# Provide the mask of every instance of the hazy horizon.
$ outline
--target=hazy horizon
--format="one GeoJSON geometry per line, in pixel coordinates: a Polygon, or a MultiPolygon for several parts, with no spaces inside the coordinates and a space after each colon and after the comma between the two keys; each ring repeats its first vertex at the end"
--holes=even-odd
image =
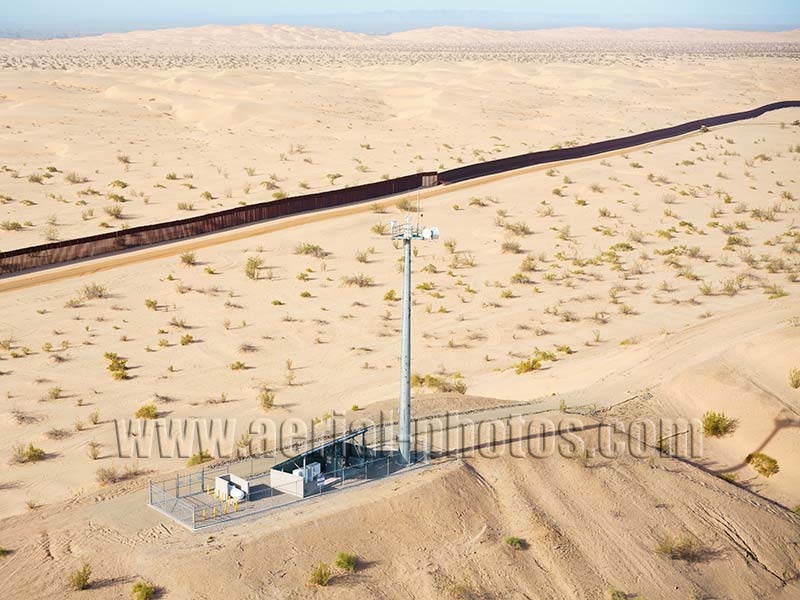
{"type": "Polygon", "coordinates": [[[487,2],[462,2],[461,5],[474,5],[477,10],[448,9],[449,1],[440,0],[442,8],[416,9],[413,1],[404,3],[405,10],[394,10],[388,5],[385,10],[358,10],[359,0],[340,3],[342,9],[353,8],[339,13],[326,13],[323,7],[315,11],[316,2],[303,2],[303,12],[276,12],[284,2],[273,2],[271,8],[254,5],[247,0],[234,3],[223,13],[213,4],[196,2],[184,11],[179,10],[180,1],[165,8],[153,6],[152,0],[144,0],[135,6],[116,11],[94,1],[73,3],[67,9],[48,0],[37,0],[22,7],[0,24],[0,36],[41,38],[98,35],[104,33],[211,25],[277,25],[308,26],[374,34],[385,34],[412,29],[449,25],[490,29],[525,30],[570,27],[596,27],[620,29],[659,27],[781,31],[800,28],[800,7],[782,0],[771,0],[751,6],[734,3],[709,2],[686,11],[685,1],[677,0],[669,7],[637,7],[634,13],[621,2],[610,0],[602,12],[580,0],[567,0],[556,7],[539,7],[535,10],[510,10],[520,2],[498,0],[492,4],[496,9],[482,9],[487,2]]]}

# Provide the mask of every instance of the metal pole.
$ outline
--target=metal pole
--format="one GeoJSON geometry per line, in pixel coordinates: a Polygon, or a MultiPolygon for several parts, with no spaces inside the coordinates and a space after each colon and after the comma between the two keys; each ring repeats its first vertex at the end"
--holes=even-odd
{"type": "Polygon", "coordinates": [[[411,350],[411,238],[407,237],[403,241],[405,254],[404,267],[403,312],[402,337],[401,376],[401,391],[399,413],[399,448],[402,462],[407,464],[411,463],[410,446],[410,372],[411,350]]]}

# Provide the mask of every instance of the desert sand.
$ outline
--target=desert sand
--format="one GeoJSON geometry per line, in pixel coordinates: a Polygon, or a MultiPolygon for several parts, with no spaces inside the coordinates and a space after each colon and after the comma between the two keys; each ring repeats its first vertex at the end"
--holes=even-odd
{"type": "MultiPolygon", "coordinates": [[[[800,110],[789,109],[646,148],[445,188],[404,203],[397,200],[246,229],[235,240],[207,238],[77,276],[58,268],[49,282],[0,292],[0,458],[31,442],[46,453],[42,461],[0,467],[0,546],[13,551],[0,559],[0,581],[19,586],[23,597],[63,597],[68,573],[89,560],[99,583],[86,597],[127,597],[136,578],[152,580],[170,597],[313,597],[321,593],[305,584],[311,567],[341,549],[357,553],[363,562],[357,574],[336,577],[329,591],[334,598],[597,598],[612,589],[645,597],[797,598],[800,485],[800,394],[789,374],[800,367],[800,182],[800,110]],[[212,535],[192,535],[145,507],[145,480],[183,468],[187,457],[116,458],[115,422],[152,403],[161,419],[235,419],[236,426],[218,454],[228,456],[252,421],[265,417],[327,423],[331,415],[391,408],[398,389],[400,253],[384,232],[388,221],[418,217],[444,231],[439,242],[419,243],[414,261],[414,372],[460,386],[465,395],[415,387],[414,410],[435,412],[485,407],[540,406],[555,421],[577,413],[589,425],[646,418],[700,419],[711,410],[736,420],[726,436],[705,440],[702,459],[685,462],[653,451],[645,458],[445,458],[425,470],[307,503],[212,535]],[[689,566],[654,550],[665,536],[688,536],[704,544],[703,558],[689,566]],[[768,478],[744,460],[756,450],[776,459],[780,469],[768,478]],[[97,469],[131,467],[133,477],[118,485],[100,485],[97,469]],[[113,380],[105,353],[128,359],[128,379],[113,380]],[[529,371],[522,367],[538,349],[554,354],[529,371]],[[528,546],[515,552],[502,539],[521,536],[528,546]],[[274,407],[263,410],[264,393],[274,394],[274,407]]],[[[397,34],[389,39],[280,28],[204,28],[181,32],[139,32],[82,40],[0,41],[2,92],[2,250],[195,214],[269,198],[495,158],[565,144],[590,142],[800,96],[794,32],[738,36],[728,32],[697,46],[698,32],[562,33],[561,40],[603,39],[605,44],[667,43],[658,50],[563,49],[551,60],[510,36],[459,30],[397,34]],[[198,52],[168,50],[192,40],[198,52]],[[300,48],[316,60],[295,65],[300,48]]]]}

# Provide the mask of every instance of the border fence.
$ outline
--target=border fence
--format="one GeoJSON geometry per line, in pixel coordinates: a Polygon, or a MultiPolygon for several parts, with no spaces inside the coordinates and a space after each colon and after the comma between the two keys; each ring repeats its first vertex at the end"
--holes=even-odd
{"type": "Polygon", "coordinates": [[[629,136],[578,146],[535,152],[478,163],[440,172],[424,172],[357,186],[263,202],[183,219],[135,227],[92,236],[43,244],[0,253],[0,276],[36,268],[56,266],[75,260],[91,258],[112,253],[180,240],[264,221],[325,209],[339,207],[444,184],[449,184],[541,164],[587,157],[664,140],[694,132],[709,127],[755,118],[773,110],[800,107],[800,100],[792,100],[772,103],[755,109],[692,121],[687,123],[629,136]]]}

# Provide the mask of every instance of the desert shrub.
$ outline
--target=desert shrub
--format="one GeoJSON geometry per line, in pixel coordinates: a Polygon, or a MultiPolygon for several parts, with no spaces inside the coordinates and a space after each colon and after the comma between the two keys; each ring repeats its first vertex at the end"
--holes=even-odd
{"type": "Polygon", "coordinates": [[[185,252],[180,255],[180,260],[182,265],[189,266],[193,266],[197,264],[196,256],[194,252],[185,252]]]}
{"type": "Polygon", "coordinates": [[[121,476],[117,468],[112,466],[113,467],[101,467],[96,470],[96,478],[97,482],[104,485],[107,484],[112,484],[121,480],[121,476]]]}
{"type": "Polygon", "coordinates": [[[531,230],[527,224],[523,222],[518,222],[514,223],[505,223],[504,228],[511,233],[518,236],[529,235],[531,234],[531,230]]]}
{"type": "Polygon", "coordinates": [[[87,299],[101,299],[107,297],[108,293],[107,289],[105,286],[95,283],[91,283],[83,286],[81,290],[81,294],[83,298],[87,299]]]}
{"type": "Polygon", "coordinates": [[[458,241],[453,238],[449,238],[443,242],[444,247],[452,254],[456,252],[455,251],[457,246],[457,242],[458,241]]]}
{"type": "Polygon", "coordinates": [[[520,266],[520,271],[525,272],[531,272],[536,271],[538,264],[537,258],[532,255],[527,255],[523,260],[520,266]]]}
{"type": "Polygon", "coordinates": [[[127,359],[122,359],[115,353],[107,353],[103,356],[109,361],[107,368],[115,380],[123,380],[128,378],[127,369],[127,359]]]}
{"type": "Polygon", "coordinates": [[[454,254],[451,258],[449,265],[450,269],[456,269],[470,267],[475,267],[475,261],[473,255],[470,253],[465,253],[463,254],[454,254]]]}
{"type": "Polygon", "coordinates": [[[0,557],[6,556],[7,555],[11,553],[11,551],[5,548],[1,547],[0,548],[0,557]]]}
{"type": "Polygon", "coordinates": [[[701,542],[695,538],[686,536],[678,539],[667,536],[660,539],[657,544],[656,549],[658,553],[666,556],[673,560],[682,560],[691,563],[696,562],[701,559],[705,551],[701,542]]]}
{"type": "Polygon", "coordinates": [[[504,543],[516,550],[520,550],[524,548],[524,540],[518,537],[513,536],[509,536],[504,538],[504,543]]]}
{"type": "Polygon", "coordinates": [[[411,375],[411,387],[427,387],[443,393],[447,393],[452,392],[462,394],[466,394],[466,384],[461,380],[461,376],[457,373],[448,378],[431,375],[426,375],[422,376],[415,373],[411,375]]]}
{"type": "Polygon", "coordinates": [[[521,252],[521,246],[519,242],[513,241],[504,241],[501,246],[502,253],[508,253],[517,254],[521,252]]]}
{"type": "Polygon", "coordinates": [[[389,227],[386,223],[378,222],[371,227],[371,231],[377,235],[386,235],[389,231],[389,227]]]}
{"type": "Polygon", "coordinates": [[[70,171],[64,176],[65,181],[71,184],[79,184],[88,182],[88,179],[78,174],[74,171],[70,171]]]}
{"type": "Polygon", "coordinates": [[[373,285],[374,279],[370,277],[363,274],[359,274],[355,275],[347,276],[342,279],[343,284],[350,287],[355,286],[361,288],[368,287],[373,285]]]}
{"type": "Polygon", "coordinates": [[[390,302],[394,302],[399,300],[394,289],[390,289],[383,297],[384,301],[390,302]]]}
{"type": "Polygon", "coordinates": [[[156,590],[154,586],[142,581],[137,581],[134,585],[131,593],[135,600],[152,600],[155,596],[156,590]]]}
{"type": "Polygon", "coordinates": [[[30,442],[27,447],[21,444],[16,445],[12,447],[12,455],[11,462],[13,463],[22,464],[42,461],[45,457],[45,453],[42,449],[35,446],[30,442]]]}
{"type": "Polygon", "coordinates": [[[267,386],[263,385],[259,387],[258,393],[258,397],[259,403],[265,412],[269,410],[274,407],[275,397],[275,393],[270,390],[267,386]]]}
{"type": "Polygon", "coordinates": [[[180,337],[180,344],[181,346],[185,346],[191,344],[194,340],[193,336],[189,334],[186,334],[180,337]]]}
{"type": "Polygon", "coordinates": [[[338,569],[349,572],[355,572],[357,565],[357,558],[355,554],[344,552],[337,552],[334,563],[338,569]]]}
{"type": "Polygon", "coordinates": [[[87,444],[87,455],[93,460],[97,460],[99,457],[100,443],[93,440],[87,444]]]}
{"type": "Polygon", "coordinates": [[[516,284],[527,284],[531,283],[531,279],[526,275],[522,273],[515,273],[510,279],[511,283],[516,284]]]}
{"type": "Polygon", "coordinates": [[[299,243],[295,248],[295,254],[302,255],[306,255],[313,256],[317,258],[325,258],[328,254],[322,247],[316,244],[304,243],[299,243]]]}
{"type": "Polygon", "coordinates": [[[415,203],[409,198],[402,198],[396,202],[395,206],[400,210],[406,212],[415,212],[416,208],[415,203]]]}
{"type": "Polygon", "coordinates": [[[248,278],[254,280],[258,279],[259,270],[263,265],[264,262],[262,258],[257,256],[248,257],[245,267],[245,273],[248,278]]]}
{"type": "Polygon", "coordinates": [[[157,418],[158,413],[155,405],[153,404],[142,405],[142,406],[138,408],[134,414],[135,418],[140,419],[153,419],[157,418]]]}
{"type": "Polygon", "coordinates": [[[241,361],[237,360],[229,365],[230,369],[236,371],[240,370],[244,370],[246,369],[246,365],[241,361]]]}
{"type": "Polygon", "coordinates": [[[154,299],[145,299],[144,305],[145,303],[146,308],[153,310],[157,310],[158,306],[158,301],[154,299]]]}
{"type": "Polygon", "coordinates": [[[530,357],[521,361],[515,365],[515,372],[518,374],[522,374],[537,370],[541,368],[541,361],[533,357],[530,357]]]}
{"type": "Polygon", "coordinates": [[[702,419],[705,435],[712,437],[722,437],[733,432],[736,429],[737,421],[728,417],[723,413],[709,412],[705,412],[702,419]]]}
{"type": "Polygon", "coordinates": [[[115,219],[121,219],[123,215],[122,207],[116,204],[103,207],[103,211],[109,216],[115,219]]]}
{"type": "Polygon", "coordinates": [[[777,461],[773,458],[760,452],[754,452],[746,456],[745,462],[751,466],[756,472],[765,477],[771,477],[779,472],[779,466],[777,461]]]}
{"type": "Polygon", "coordinates": [[[69,578],[69,585],[72,590],[78,591],[87,589],[90,585],[91,567],[88,563],[84,563],[81,568],[75,571],[69,578]]]}
{"type": "Polygon", "coordinates": [[[208,451],[202,450],[202,451],[191,456],[187,462],[187,467],[195,466],[212,460],[212,458],[208,451]]]}
{"type": "Polygon", "coordinates": [[[326,586],[330,582],[332,575],[330,566],[325,563],[320,563],[314,567],[309,578],[309,585],[326,586]]]}
{"type": "Polygon", "coordinates": [[[790,386],[794,389],[800,388],[800,368],[791,368],[789,372],[789,380],[790,386]]]}

